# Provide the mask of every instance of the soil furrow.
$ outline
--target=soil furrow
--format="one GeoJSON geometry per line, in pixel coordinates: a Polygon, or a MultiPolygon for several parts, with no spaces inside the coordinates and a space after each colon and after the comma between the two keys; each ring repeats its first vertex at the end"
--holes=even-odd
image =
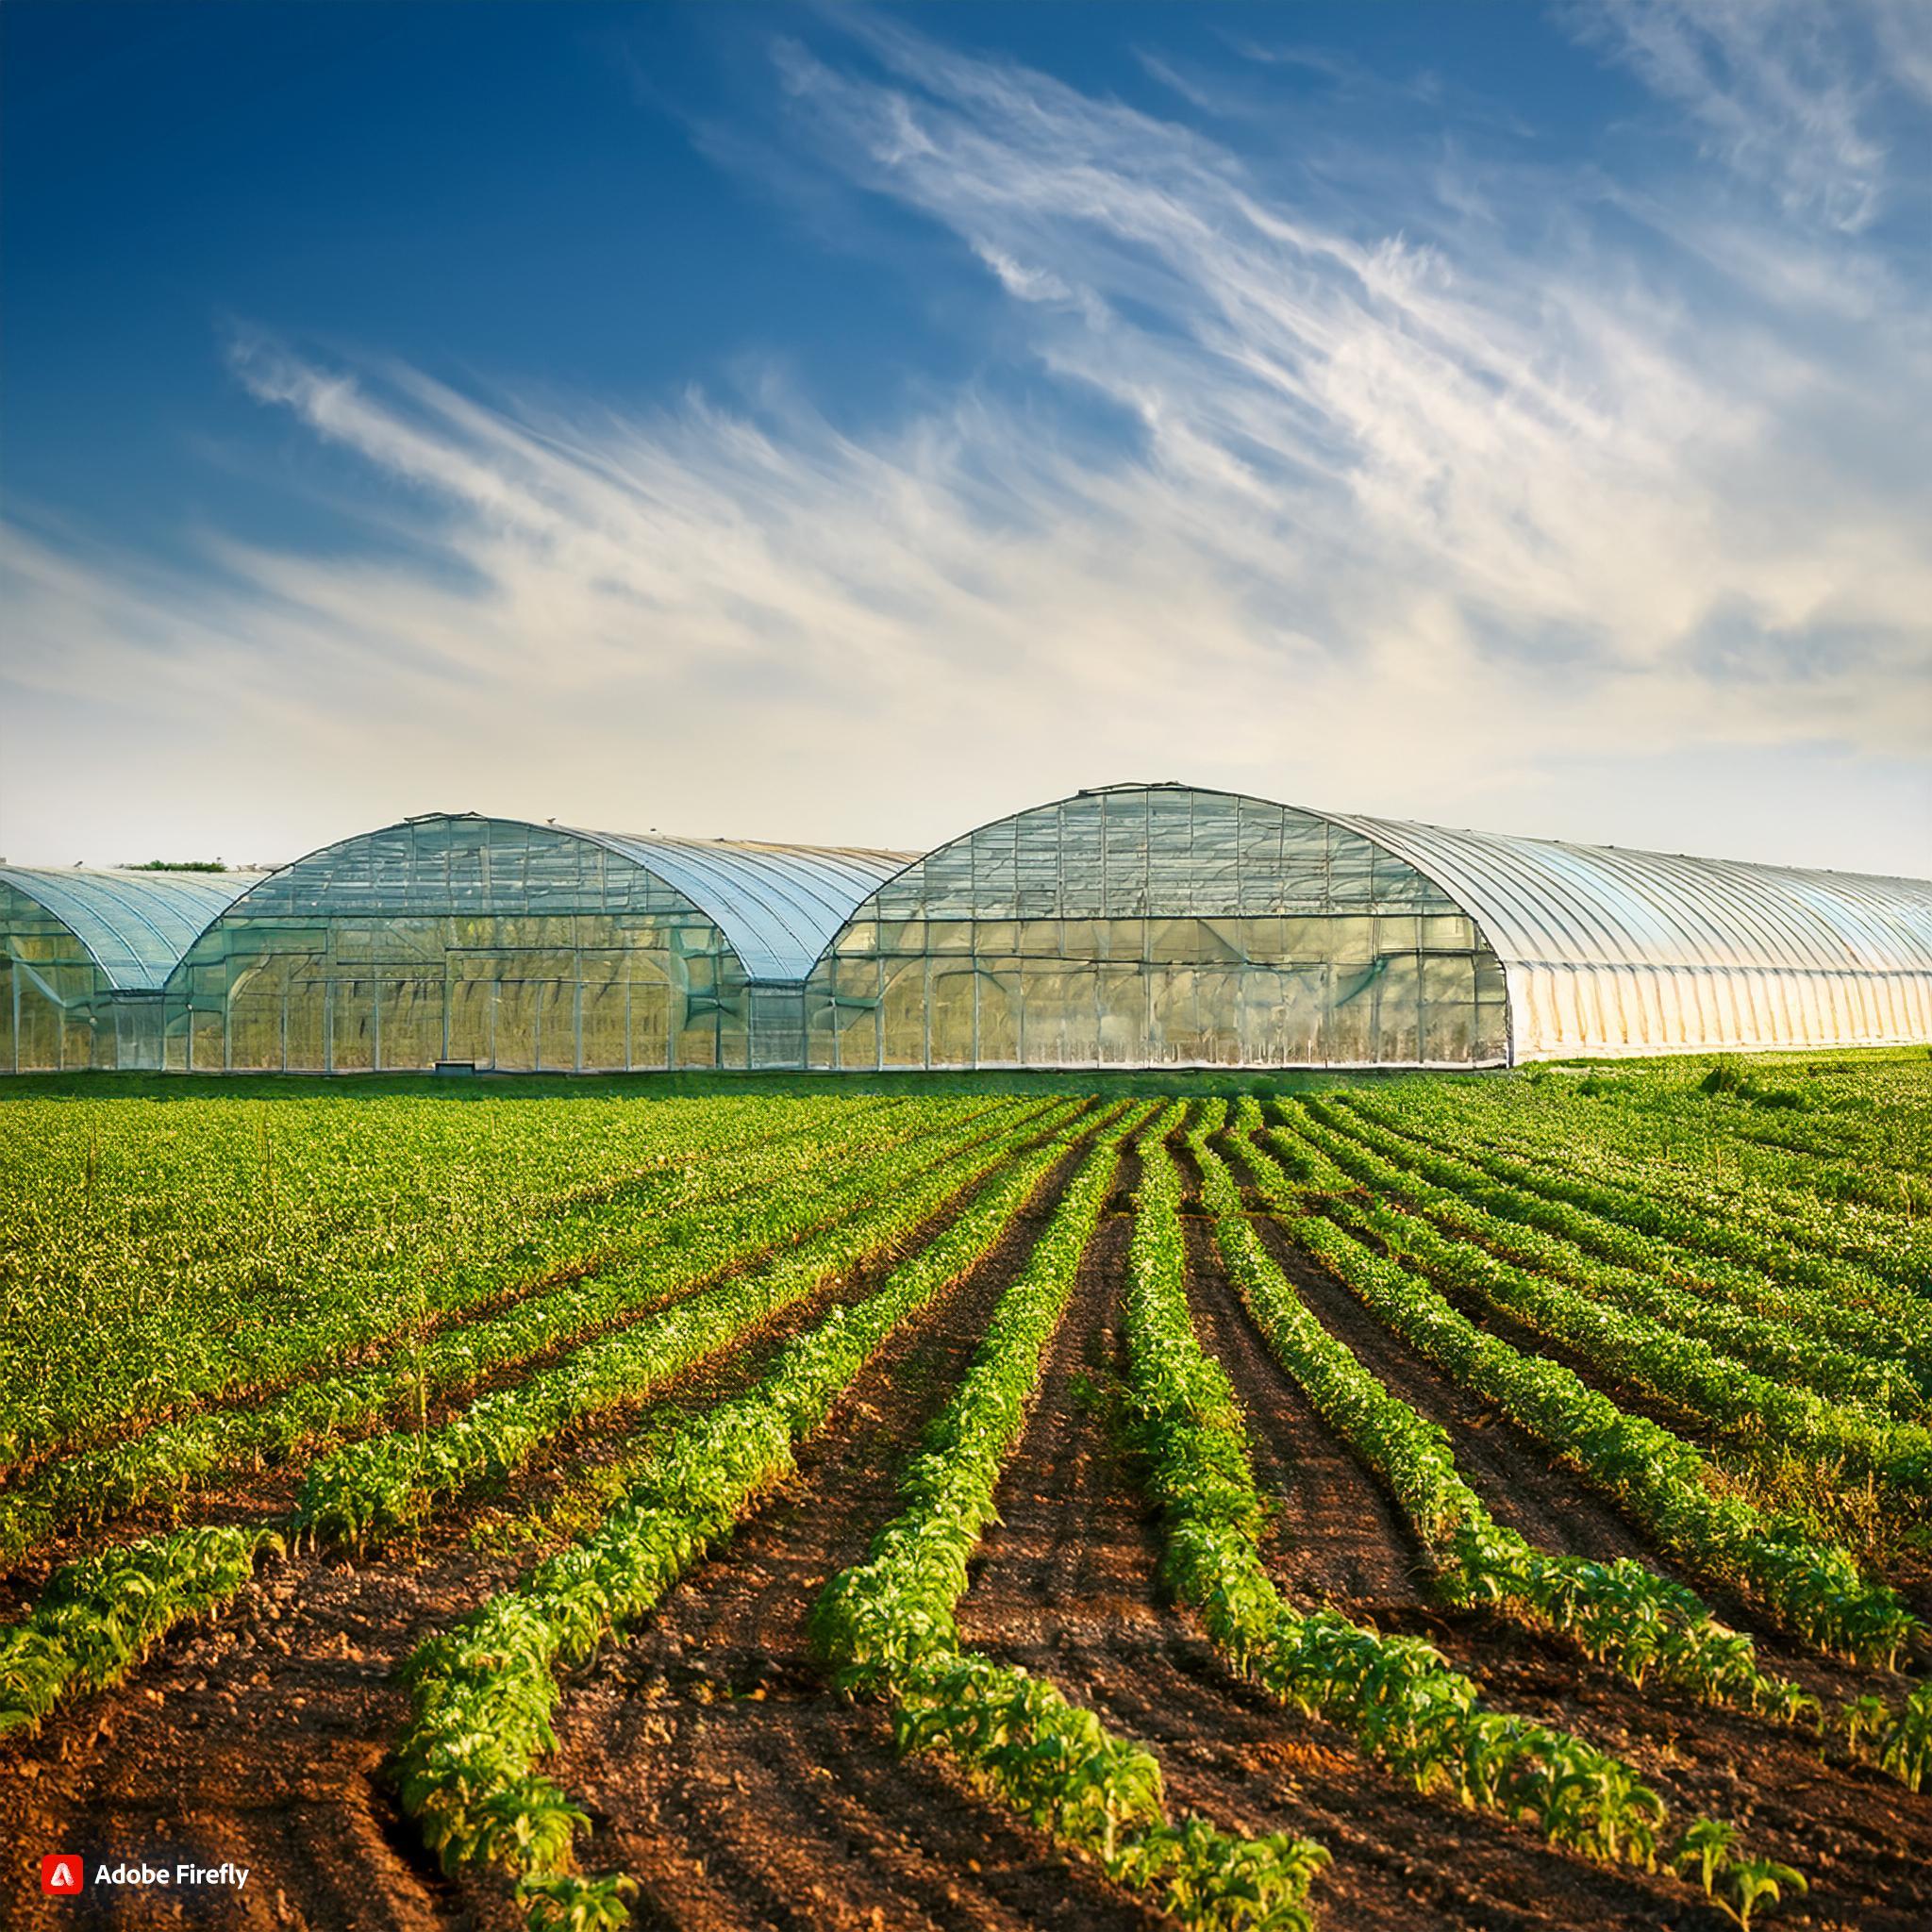
{"type": "Polygon", "coordinates": [[[1921,1932],[1932,1920],[1932,1794],[1914,1795],[1874,1770],[1843,1768],[1823,1762],[1815,1740],[1727,1709],[1707,1707],[1651,1686],[1637,1688],[1554,1639],[1545,1641],[1479,1615],[1422,1616],[1405,1625],[1428,1638],[1493,1694],[1499,1706],[1576,1732],[1624,1758],[1660,1791],[1680,1821],[1704,1813],[1732,1820],[1749,1839],[1753,1851],[1795,1865],[1810,1882],[1806,1909],[1817,1924],[1857,1926],[1863,1932],[1921,1932]]]}
{"type": "Polygon", "coordinates": [[[964,1371],[998,1295],[1014,1275],[1071,1176],[1071,1160],[984,1263],[892,1343],[843,1397],[830,1424],[802,1451],[798,1472],[737,1535],[729,1547],[685,1580],[629,1643],[602,1657],[573,1683],[559,1717],[556,1778],[592,1807],[598,1829],[583,1858],[591,1869],[624,1868],[641,1882],[638,1923],[713,1932],[765,1927],[997,1927],[1052,1923],[1149,1930],[1158,1921],[1088,1867],[1057,1857],[1046,1840],[967,1790],[939,1764],[895,1757],[885,1709],[836,1696],[810,1657],[806,1620],[826,1577],[863,1556],[871,1537],[897,1507],[896,1481],[908,1457],[964,1371]]]}
{"type": "MultiPolygon", "coordinates": [[[[1706,1707],[1655,1686],[1637,1687],[1555,1638],[1545,1640],[1488,1615],[1388,1606],[1375,1620],[1385,1626],[1424,1636],[1483,1687],[1498,1707],[1578,1734],[1624,1758],[1662,1793],[1680,1821],[1704,1813],[1731,1819],[1748,1832],[1756,1851],[1799,1867],[1812,1882],[1810,1907],[1820,1921],[1896,1932],[1923,1926],[1932,1913],[1932,1805],[1874,1772],[1824,1764],[1813,1740],[1735,1712],[1706,1707]]],[[[1857,1682],[1809,1658],[1788,1656],[1769,1661],[1796,1672],[1815,1690],[1881,1688],[1897,1696],[1900,1686],[1872,1674],[1857,1682]]],[[[1268,1397],[1234,1376],[1257,1447],[1268,1432],[1257,1424],[1257,1406],[1268,1397]]],[[[1209,1283],[1196,1292],[1197,1306],[1208,1311],[1232,1290],[1209,1283]]]]}
{"type": "MultiPolygon", "coordinates": [[[[1779,1630],[1749,1598],[1708,1578],[1693,1575],[1504,1412],[1441,1372],[1363,1307],[1339,1279],[1299,1247],[1275,1219],[1257,1212],[1253,1223],[1307,1307],[1388,1389],[1447,1431],[1458,1469],[1497,1520],[1541,1548],[1605,1560],[1629,1557],[1690,1589],[1731,1624],[1752,1636],[1764,1665],[1797,1680],[1812,1694],[1841,1700],[1873,1691],[1896,1694],[1898,1679],[1822,1656],[1779,1630]]],[[[1240,1179],[1249,1178],[1238,1144],[1225,1148],[1240,1179]]]]}
{"type": "MultiPolygon", "coordinates": [[[[0,1764],[8,1824],[0,1828],[0,1847],[147,1852],[173,1845],[206,1867],[229,1858],[256,1872],[242,1894],[208,1898],[143,1890],[119,1909],[111,1903],[30,1902],[25,1925],[175,1925],[417,1928],[490,1921],[489,1899],[460,1896],[437,1874],[381,1777],[382,1763],[408,1712],[394,1672],[418,1643],[510,1582],[530,1557],[477,1554],[467,1532],[484,1507],[515,1507],[546,1494],[566,1449],[593,1463],[623,1452],[641,1422],[631,1413],[555,1439],[501,1497],[478,1498],[439,1519],[419,1541],[358,1562],[300,1555],[267,1568],[216,1624],[174,1638],[126,1685],[58,1713],[0,1764]],[[310,1901],[361,1900],[337,1917],[310,1901]],[[300,1917],[280,1916],[275,1892],[301,1903],[300,1917]]],[[[808,1326],[833,1305],[870,1294],[891,1263],[881,1263],[792,1307],[659,1391],[652,1409],[720,1400],[750,1385],[786,1339],[808,1326]]],[[[263,1494],[250,1486],[225,1519],[268,1514],[263,1494]]],[[[925,1241],[951,1212],[920,1230],[925,1241]]]]}
{"type": "MultiPolygon", "coordinates": [[[[1448,1432],[1458,1469],[1500,1522],[1539,1545],[1607,1560],[1626,1556],[1656,1563],[1657,1556],[1625,1519],[1496,1407],[1438,1370],[1368,1311],[1340,1281],[1300,1249],[1274,1218],[1257,1214],[1253,1223],[1306,1307],[1391,1391],[1448,1432]]],[[[1245,1186],[1252,1180],[1238,1141],[1223,1146],[1238,1180],[1245,1186]]]]}
{"type": "MultiPolygon", "coordinates": [[[[1811,1740],[1738,1713],[1707,1707],[1655,1687],[1638,1688],[1554,1638],[1545,1640],[1487,1615],[1395,1609],[1384,1615],[1385,1624],[1426,1637],[1507,1708],[1579,1734],[1624,1757],[1661,1791],[1680,1819],[1706,1813],[1733,1820],[1748,1831],[1756,1850],[1799,1867],[1812,1883],[1808,1908],[1820,1922],[1900,1932],[1923,1926],[1932,1915],[1932,1805],[1874,1772],[1826,1765],[1811,1740]]],[[[1283,1239],[1272,1223],[1259,1223],[1308,1305],[1391,1387],[1425,1413],[1445,1421],[1388,1374],[1389,1353],[1419,1359],[1382,1330],[1386,1346],[1366,1354],[1327,1312],[1331,1299],[1355,1313],[1364,1333],[1374,1324],[1340,1285],[1283,1239]]],[[[1899,1680],[1851,1672],[1760,1639],[1768,1666],[1788,1670],[1816,1692],[1843,1695],[1873,1688],[1899,1694],[1899,1680]]],[[[1533,1494],[1524,1472],[1491,1461],[1485,1500],[1533,1494]]],[[[1499,1420],[1483,1433],[1485,1448],[1514,1426],[1499,1420]]],[[[1237,1380],[1257,1440],[1257,1400],[1237,1380]]],[[[1467,1436],[1451,1426],[1459,1464],[1467,1436]]],[[[1540,1458],[1541,1447],[1524,1438],[1522,1454],[1540,1458]]]]}
{"type": "Polygon", "coordinates": [[[1191,1219],[1186,1226],[1190,1306],[1203,1346],[1222,1361],[1246,1416],[1255,1476],[1270,1513],[1264,1546],[1270,1564],[1293,1602],[1309,1608],[1328,1602],[1371,1618],[1422,1603],[1428,1561],[1373,1474],[1360,1465],[1324,1422],[1298,1385],[1280,1369],[1224,1274],[1209,1223],[1191,1219]]]}
{"type": "Polygon", "coordinates": [[[1116,1436],[1085,1388],[1101,1376],[1117,1387],[1125,1368],[1120,1307],[1128,1224],[1112,1219],[1089,1249],[1074,1305],[1055,1342],[1037,1409],[998,1496],[1002,1522],[988,1533],[978,1576],[960,1611],[964,1640],[1044,1674],[1161,1756],[1171,1803],[1243,1832],[1285,1831],[1323,1838],[1338,1861],[1317,1883],[1314,1901],[1329,1926],[1408,1932],[1450,1926],[1528,1932],[1588,1923],[1658,1924],[1675,1902],[1654,1879],[1606,1873],[1541,1847],[1526,1834],[1403,1790],[1360,1757],[1335,1727],[1281,1708],[1230,1678],[1188,1620],[1163,1604],[1158,1587],[1159,1536],[1116,1436]]]}

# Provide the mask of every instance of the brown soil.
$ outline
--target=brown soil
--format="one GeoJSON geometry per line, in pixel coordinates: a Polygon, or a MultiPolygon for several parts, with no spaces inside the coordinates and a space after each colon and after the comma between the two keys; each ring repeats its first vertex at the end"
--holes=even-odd
{"type": "MultiPolygon", "coordinates": [[[[1278,1707],[1230,1678],[1190,1621],[1164,1603],[1158,1586],[1159,1537],[1113,1431],[1082,1387],[1124,1373],[1120,1301],[1128,1224],[1108,1223],[1087,1256],[1074,1306],[1055,1344],[1028,1432],[997,1497],[1003,1522],[988,1533],[980,1573],[961,1609],[964,1641],[1044,1674],[1161,1757],[1171,1807],[1202,1812],[1225,1829],[1317,1836],[1337,1859],[1317,1882],[1313,1901],[1330,1928],[1547,1928],[1592,1924],[1656,1925],[1672,1922],[1674,1891],[1639,1874],[1624,1878],[1547,1850],[1525,1833],[1409,1792],[1359,1757],[1342,1732],[1278,1707]]],[[[1402,1541],[1372,1526],[1344,1541],[1327,1541],[1335,1579],[1356,1567],[1375,1588],[1401,1574],[1402,1541]]],[[[1205,1278],[1195,1284],[1203,1306],[1227,1291],[1205,1278]]],[[[1246,1377],[1238,1360],[1229,1364],[1240,1392],[1246,1377]]]]}
{"type": "Polygon", "coordinates": [[[1147,1929],[1158,1922],[1086,1866],[1068,1863],[1003,1810],[975,1797],[936,1761],[898,1759],[882,1707],[847,1702],[830,1690],[809,1653],[806,1620],[824,1580],[863,1555],[871,1537],[897,1507],[896,1479],[923,1427],[954,1389],[997,1297],[1022,1262],[1060,1188],[1057,1182],[984,1263],[867,1369],[803,1455],[799,1471],[714,1561],[690,1575],[627,1646],[606,1654],[571,1687],[559,1727],[558,1780],[590,1806],[598,1828],[582,1859],[588,1869],[624,1868],[641,1882],[637,1923],[691,1928],[1021,1926],[1041,1924],[1147,1929]]]}
{"type": "MultiPolygon", "coordinates": [[[[37,1737],[13,1745],[0,1764],[0,1865],[27,1880],[0,1905],[0,1925],[192,1925],[405,1928],[473,1924],[490,1902],[463,1896],[438,1874],[381,1774],[408,1709],[393,1673],[419,1642],[509,1582],[528,1557],[476,1555],[465,1541],[481,1503],[441,1518],[421,1543],[358,1563],[303,1556],[269,1565],[216,1624],[171,1639],[127,1685],[57,1713],[37,1737]],[[255,1874],[241,1893],[140,1892],[85,1902],[42,1901],[33,1887],[42,1852],[58,1848],[95,1855],[248,1864],[255,1874]]],[[[877,1286],[877,1268],[791,1307],[737,1345],[658,1391],[663,1404],[698,1406],[741,1391],[783,1342],[838,1301],[857,1300],[877,1286]]],[[[566,1446],[593,1461],[622,1451],[637,1424],[626,1416],[557,1441],[501,1500],[514,1506],[541,1496],[566,1446]]],[[[265,1512],[266,1499],[253,1493],[215,1498],[227,1521],[265,1512]]]]}
{"type": "MultiPolygon", "coordinates": [[[[1822,1700],[1842,1700],[1872,1692],[1896,1697],[1901,1679],[1820,1656],[1777,1628],[1750,1600],[1690,1572],[1502,1411],[1441,1371],[1369,1312],[1338,1278],[1294,1243],[1277,1222],[1258,1213],[1252,1218],[1266,1245],[1309,1309],[1391,1391],[1447,1431],[1458,1469],[1498,1521],[1541,1547],[1605,1560],[1629,1557],[1690,1588],[1731,1625],[1751,1634],[1764,1667],[1790,1677],[1822,1700]]],[[[1243,1182],[1249,1176],[1237,1141],[1222,1149],[1243,1182]]],[[[1476,1324],[1500,1333],[1492,1322],[1476,1324]]]]}
{"type": "MultiPolygon", "coordinates": [[[[551,1774],[592,1814],[583,1866],[636,1874],[640,1928],[1155,1927],[1167,1923],[974,1792],[939,1759],[899,1760],[883,1709],[836,1696],[810,1657],[805,1623],[821,1585],[892,1514],[903,1462],[951,1388],[1070,1172],[1068,1161],[991,1257],[898,1336],[803,1451],[798,1474],[626,1643],[611,1647],[566,1686],[551,1774]]],[[[0,1757],[0,1858],[17,1883],[0,1904],[6,1927],[307,1927],[321,1932],[510,1932],[522,1920],[499,1883],[443,1880],[395,1805],[383,1766],[407,1710],[394,1670],[420,1641],[510,1580],[526,1557],[476,1555],[465,1543],[475,1507],[444,1518],[420,1544],[358,1565],[302,1557],[269,1566],[219,1625],[170,1641],[126,1687],[67,1710],[0,1757]],[[33,1884],[40,1854],[250,1865],[247,1889],[42,1902],[33,1884]]],[[[1316,1835],[1336,1856],[1314,1892],[1327,1932],[1547,1932],[1585,1926],[1718,1928],[1687,1887],[1640,1874],[1612,1874],[1543,1847],[1531,1833],[1408,1791],[1361,1758],[1339,1729],[1283,1709],[1230,1678],[1190,1618],[1164,1602],[1158,1581],[1160,1541],[1115,1428],[1126,1217],[1113,1212],[1091,1245],[961,1614],[964,1640],[1046,1674],[1162,1757],[1171,1805],[1233,1829],[1316,1835]]],[[[1274,1504],[1267,1553],[1290,1596],[1429,1637],[1501,1707],[1573,1729],[1628,1758],[1685,1819],[1702,1809],[1737,1821],[1753,1849],[1803,1867],[1813,1892],[1768,1924],[1839,1932],[1920,1932],[1932,1924],[1932,1804],[1873,1774],[1825,1767],[1799,1737],[1627,1684],[1564,1647],[1488,1618],[1426,1607],[1426,1569],[1398,1516],[1267,1355],[1198,1224],[1190,1230],[1191,1302],[1249,1416],[1258,1480],[1274,1504]]],[[[1450,1428],[1459,1460],[1500,1515],[1551,1546],[1655,1557],[1624,1522],[1487,1407],[1444,1382],[1285,1241],[1278,1251],[1315,1308],[1393,1388],[1450,1428]]],[[[661,1393],[665,1404],[692,1407],[736,1391],[833,1297],[819,1295],[661,1393]]],[[[592,1466],[633,1441],[636,1415],[580,1432],[568,1448],[592,1466]]],[[[560,1443],[496,1502],[523,1507],[560,1487],[560,1443]]],[[[274,1507],[259,1484],[210,1500],[239,1515],[274,1507]]]]}
{"type": "MultiPolygon", "coordinates": [[[[1826,1764],[1807,1738],[1729,1710],[1712,1709],[1654,1686],[1639,1689],[1555,1638],[1543,1639],[1484,1614],[1384,1609],[1381,1624],[1424,1636],[1478,1682],[1498,1706],[1579,1734],[1629,1761],[1684,1820],[1705,1812],[1737,1823],[1754,1852],[1798,1866],[1811,1882],[1807,1907],[1812,1923],[1905,1931],[1932,1924],[1932,1803],[1873,1771],[1826,1764]]],[[[1340,1284],[1266,1222],[1257,1222],[1303,1298],[1397,1393],[1450,1427],[1459,1467],[1502,1517],[1501,1498],[1528,1504],[1546,1526],[1543,1546],[1575,1550],[1574,1499],[1563,1493],[1571,1479],[1540,1457],[1538,1446],[1502,1421],[1472,1430],[1456,1408],[1417,1400],[1423,1394],[1471,1401],[1375,1324],[1340,1284]],[[1479,1478],[1470,1455],[1510,1444],[1510,1460],[1487,1459],[1479,1478]]],[[[1899,1695],[1899,1679],[1839,1669],[1782,1643],[1759,1641],[1766,1661],[1827,1697],[1873,1688],[1899,1695]]],[[[1283,1391],[1294,1389],[1256,1339],[1254,1355],[1224,1356],[1258,1446],[1283,1391]]],[[[1221,1280],[1196,1301],[1237,1300],[1231,1286],[1221,1280]]],[[[1197,1314],[1206,1337],[1214,1319],[1204,1307],[1197,1314]]],[[[1656,1565],[1655,1554],[1637,1546],[1629,1552],[1656,1565]]]]}
{"type": "MultiPolygon", "coordinates": [[[[1656,1555],[1623,1516],[1492,1405],[1445,1375],[1374,1317],[1339,1280],[1294,1244],[1275,1221],[1257,1214],[1253,1224],[1295,1291],[1315,1317],[1396,1395],[1448,1432],[1457,1467],[1499,1521],[1542,1547],[1566,1550],[1601,1559],[1633,1557],[1655,1563],[1656,1555]]],[[[1238,1141],[1221,1145],[1239,1182],[1252,1179],[1238,1141]]]]}
{"type": "Polygon", "coordinates": [[[1272,1567],[1292,1600],[1307,1607],[1330,1601],[1366,1614],[1422,1605],[1428,1562],[1373,1475],[1355,1460],[1293,1381],[1280,1373],[1244,1307],[1225,1284],[1208,1223],[1191,1220],[1186,1227],[1190,1304],[1203,1346],[1222,1361],[1245,1409],[1255,1477],[1271,1513],[1266,1547],[1272,1567]]]}

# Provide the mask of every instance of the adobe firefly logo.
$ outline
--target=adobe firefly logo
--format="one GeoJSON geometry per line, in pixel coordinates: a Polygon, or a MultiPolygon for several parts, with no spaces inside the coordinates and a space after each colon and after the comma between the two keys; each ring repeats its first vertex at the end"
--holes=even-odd
{"type": "Polygon", "coordinates": [[[45,1896],[79,1894],[83,1885],[83,1861],[78,1854],[52,1854],[42,1857],[41,1869],[42,1889],[45,1896]]]}

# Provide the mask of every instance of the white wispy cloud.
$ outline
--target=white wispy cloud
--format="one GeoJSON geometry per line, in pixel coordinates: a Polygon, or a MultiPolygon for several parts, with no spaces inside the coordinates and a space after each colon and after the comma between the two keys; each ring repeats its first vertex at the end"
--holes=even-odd
{"type": "Polygon", "coordinates": [[[1866,0],[1830,8],[1809,0],[1592,0],[1569,15],[1583,37],[1612,49],[1658,94],[1691,115],[1707,153],[1740,174],[1774,188],[1786,209],[1852,232],[1867,226],[1880,211],[1887,186],[1888,143],[1883,131],[1886,96],[1901,91],[1932,99],[1932,13],[1916,0],[1866,0]]]}
{"type": "MultiPolygon", "coordinates": [[[[1174,774],[1320,803],[1849,864],[1932,864],[1897,800],[1926,802],[1932,724],[1932,475],[1904,451],[1932,447],[1932,350],[1920,290],[1856,234],[1882,191],[1882,156],[1858,133],[1859,89],[1823,50],[1778,80],[1732,11],[1629,5],[1614,16],[1625,56],[1744,171],[1761,164],[1742,128],[1787,115],[1815,129],[1807,155],[1785,154],[1762,218],[1721,217],[1702,195],[1506,158],[1468,171],[1436,145],[1393,199],[1389,158],[1325,139],[1323,192],[1214,124],[1182,125],[871,19],[818,46],[776,48],[795,164],[919,212],[981,266],[1034,378],[991,367],[967,390],[857,437],[777,385],[735,407],[684,396],[643,417],[450,386],[405,366],[328,361],[267,338],[237,343],[233,367],[249,392],[399,489],[409,508],[379,557],[209,546],[207,569],[163,571],[13,530],[1,549],[23,716],[62,722],[136,692],[302,833],[445,804],[707,831],[918,842],[1077,783],[1174,774]],[[1813,809],[1776,773],[1801,751],[1838,789],[1813,809]]],[[[96,739],[144,774],[160,757],[125,717],[96,739]]],[[[39,734],[8,816],[31,827],[39,734]]]]}

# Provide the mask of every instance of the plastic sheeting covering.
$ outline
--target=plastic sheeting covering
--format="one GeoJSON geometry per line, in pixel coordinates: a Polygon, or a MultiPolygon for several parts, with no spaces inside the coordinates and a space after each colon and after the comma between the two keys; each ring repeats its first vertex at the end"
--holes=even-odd
{"type": "Polygon", "coordinates": [[[140,870],[0,868],[0,881],[30,899],[73,933],[115,991],[158,990],[200,933],[261,876],[253,873],[208,874],[140,870]]]}
{"type": "Polygon", "coordinates": [[[803,1051],[798,982],[852,908],[904,864],[907,854],[615,834],[471,814],[429,814],[333,843],[263,879],[194,943],[165,989],[167,1064],[189,1069],[349,1072],[421,1068],[450,1060],[506,1070],[572,1071],[799,1065],[803,1051]]]}
{"type": "Polygon", "coordinates": [[[1125,785],[1084,792],[983,825],[908,866],[865,901],[830,944],[806,989],[807,1059],[812,1067],[1475,1066],[1499,1064],[1507,1055],[1504,974],[1453,898],[1407,861],[1319,815],[1248,797],[1174,785],[1125,785]]]}
{"type": "Polygon", "coordinates": [[[1907,1043],[1932,1040],[1932,881],[1735,862],[1457,830],[1399,821],[1329,815],[1414,864],[1463,906],[1503,963],[1509,993],[1513,1059],[1706,1050],[1907,1043]]]}
{"type": "Polygon", "coordinates": [[[579,833],[630,858],[683,893],[725,933],[751,981],[797,981],[808,974],[830,940],[863,899],[918,855],[872,849],[832,848],[583,831],[579,833]]]}

